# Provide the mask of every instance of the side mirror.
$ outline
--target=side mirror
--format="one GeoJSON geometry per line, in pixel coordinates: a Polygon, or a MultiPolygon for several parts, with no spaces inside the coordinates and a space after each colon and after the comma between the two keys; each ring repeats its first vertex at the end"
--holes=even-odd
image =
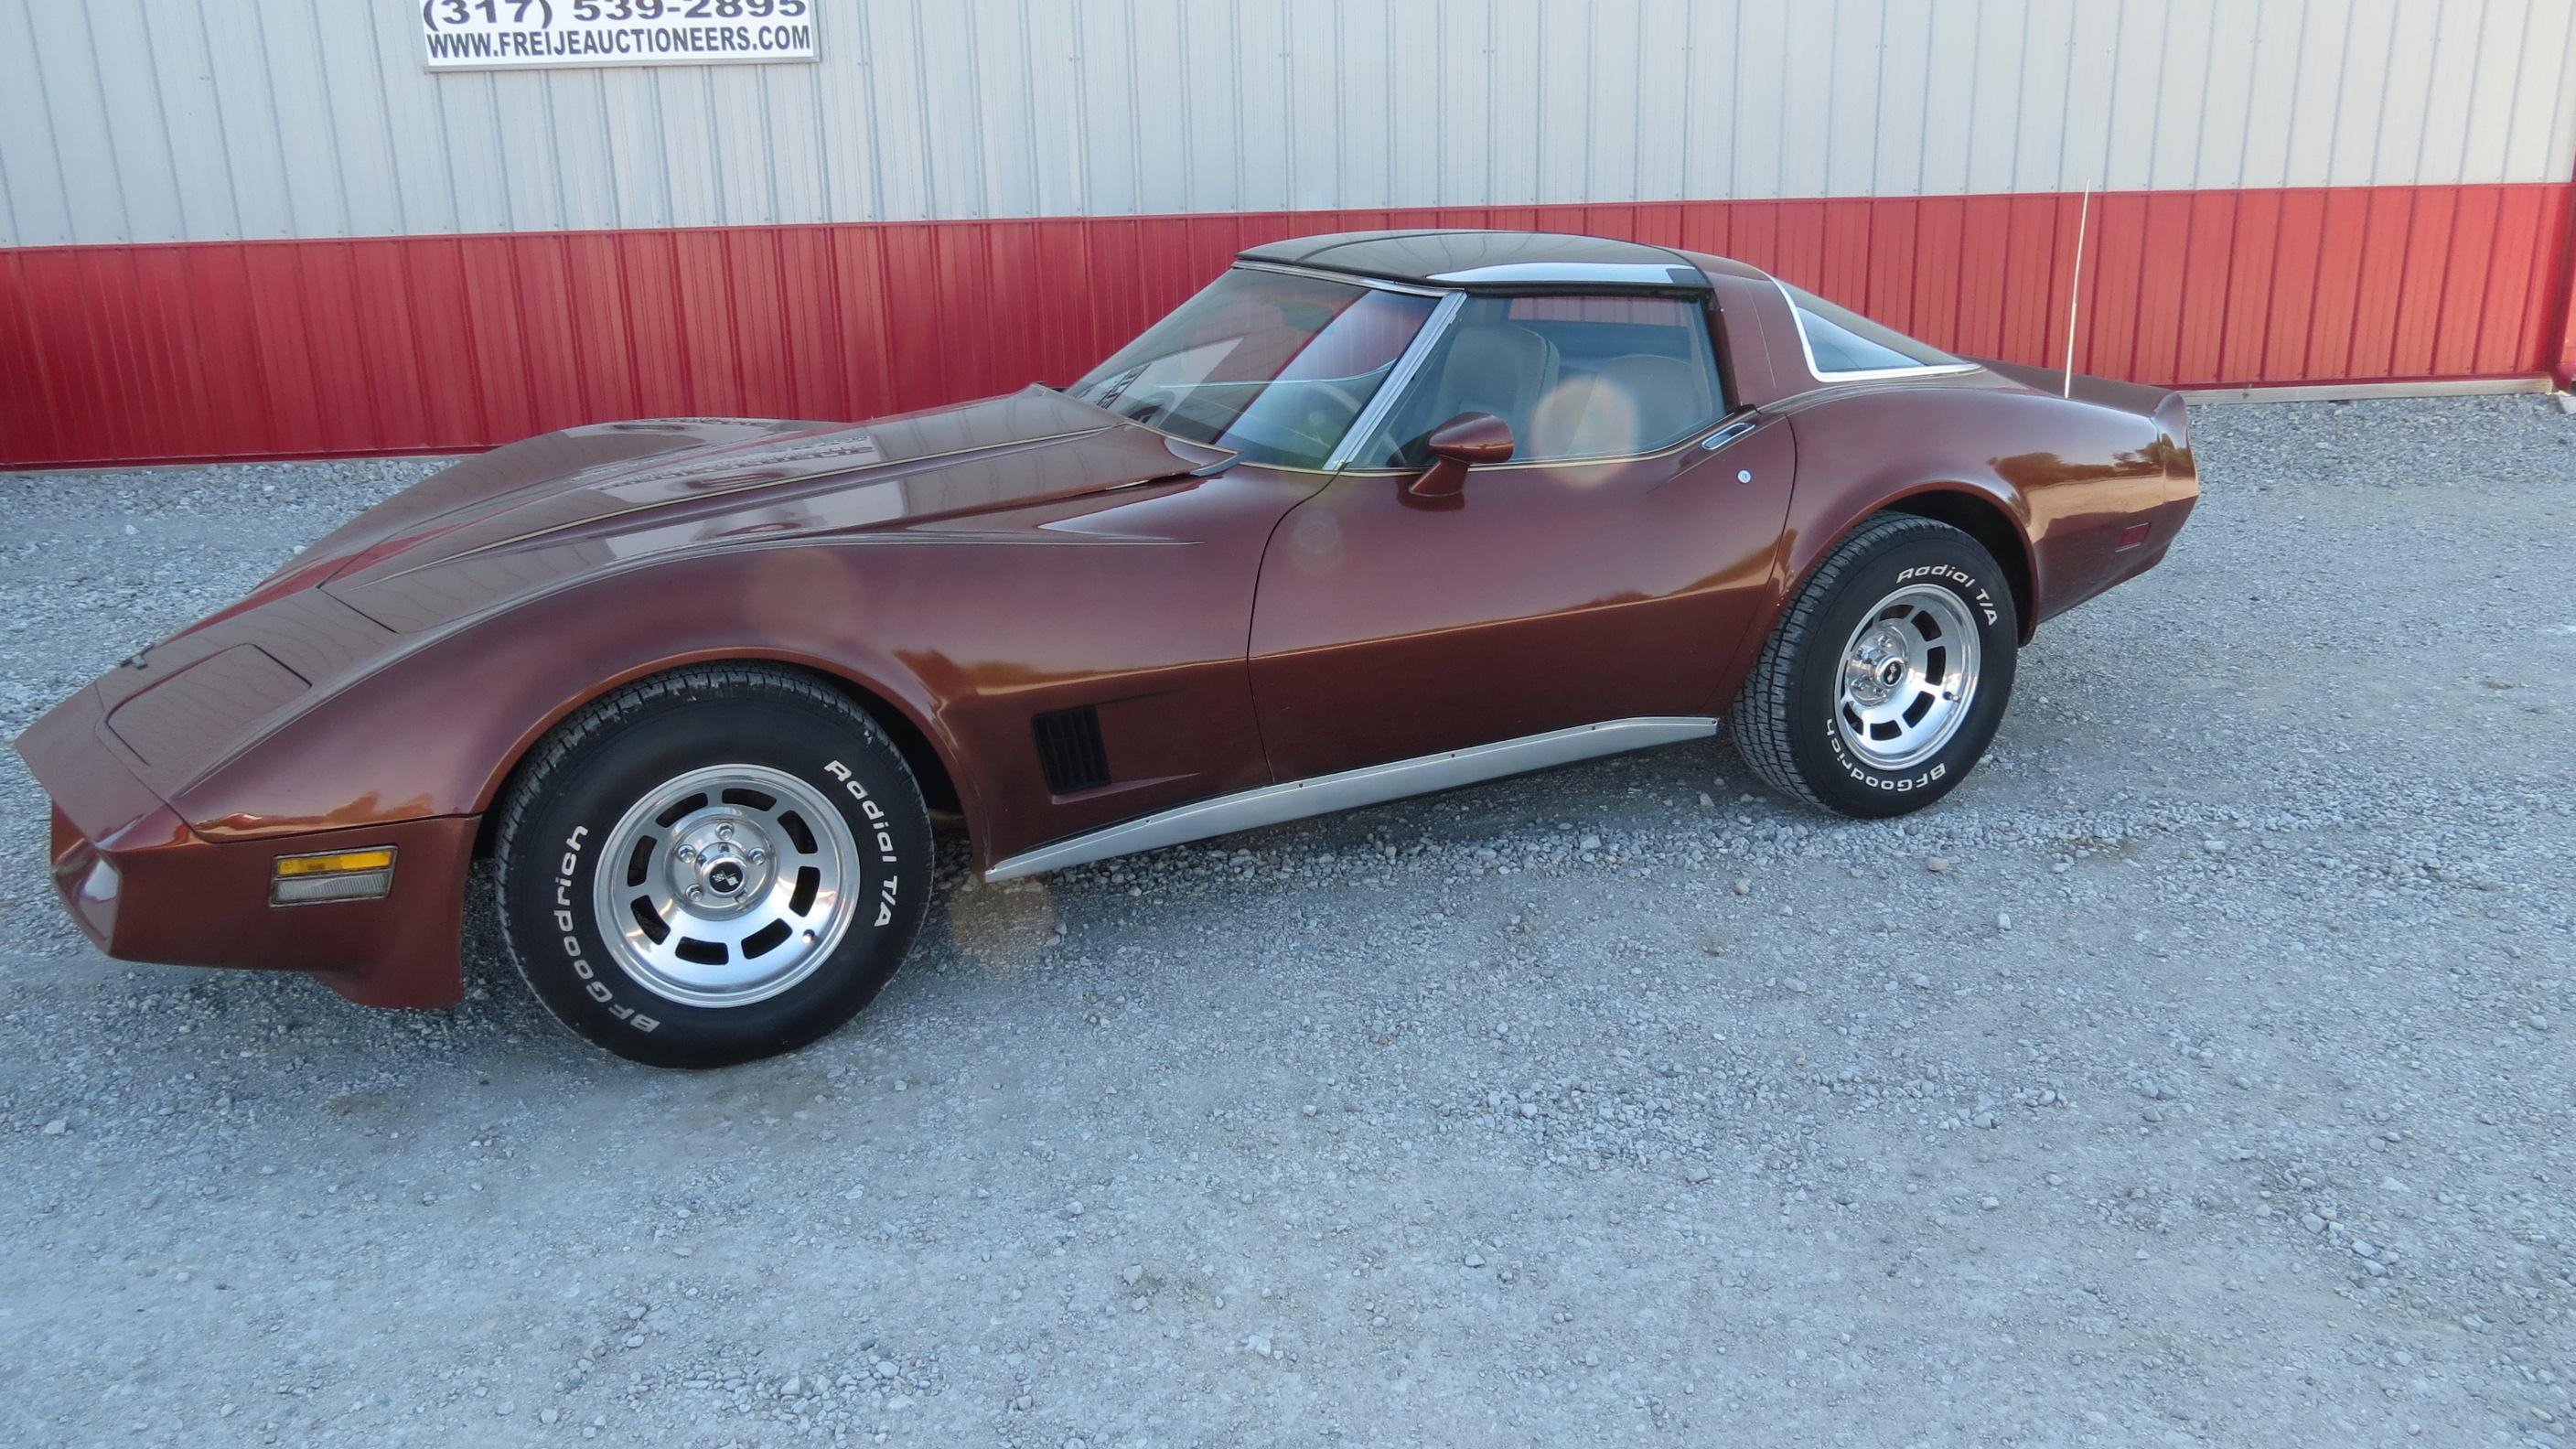
{"type": "Polygon", "coordinates": [[[1513,456],[1516,445],[1509,425],[1487,412],[1465,412],[1449,420],[1429,434],[1428,447],[1435,461],[1407,485],[1407,494],[1418,499],[1446,499],[1460,494],[1469,467],[1506,461],[1513,456]]]}

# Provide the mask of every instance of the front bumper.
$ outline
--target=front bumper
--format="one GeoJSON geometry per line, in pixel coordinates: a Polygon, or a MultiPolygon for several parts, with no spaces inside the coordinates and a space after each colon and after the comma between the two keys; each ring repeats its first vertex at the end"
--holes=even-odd
{"type": "Polygon", "coordinates": [[[16,741],[18,750],[53,801],[50,861],[55,888],[75,921],[103,952],[118,959],[169,964],[310,971],[349,999],[369,1006],[450,1006],[462,997],[460,943],[464,886],[478,822],[473,817],[444,817],[343,829],[322,828],[241,840],[209,840],[139,781],[104,734],[104,712],[92,687],[49,712],[16,741]],[[390,893],[379,899],[274,907],[269,900],[277,856],[391,845],[400,853],[390,893]]]}

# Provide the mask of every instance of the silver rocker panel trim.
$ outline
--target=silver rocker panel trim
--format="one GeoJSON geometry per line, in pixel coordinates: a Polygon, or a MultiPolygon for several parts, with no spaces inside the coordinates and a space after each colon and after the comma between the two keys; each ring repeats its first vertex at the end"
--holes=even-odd
{"type": "Polygon", "coordinates": [[[1715,717],[1628,717],[1253,789],[1189,804],[1084,834],[998,862],[984,873],[985,880],[996,882],[1462,786],[1598,757],[1716,735],[1720,723],[1715,717]]]}

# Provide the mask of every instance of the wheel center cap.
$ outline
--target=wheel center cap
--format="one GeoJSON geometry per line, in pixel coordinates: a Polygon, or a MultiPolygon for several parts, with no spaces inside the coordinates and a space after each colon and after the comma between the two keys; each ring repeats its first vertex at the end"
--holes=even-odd
{"type": "Polygon", "coordinates": [[[1846,665],[1847,689],[1850,697],[1865,706],[1877,706],[1887,701],[1906,678],[1909,666],[1903,640],[1891,630],[1881,627],[1871,631],[1856,643],[1846,665]]]}
{"type": "Polygon", "coordinates": [[[770,840],[758,824],[721,807],[694,820],[682,822],[672,846],[669,867],[672,886],[684,907],[702,916],[731,916],[759,900],[774,875],[775,865],[770,840]]]}

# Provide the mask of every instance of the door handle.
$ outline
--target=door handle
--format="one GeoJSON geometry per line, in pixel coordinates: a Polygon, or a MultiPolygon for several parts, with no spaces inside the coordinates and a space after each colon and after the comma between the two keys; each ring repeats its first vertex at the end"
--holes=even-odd
{"type": "Polygon", "coordinates": [[[1759,414],[1739,419],[1720,428],[1703,440],[1701,447],[1706,450],[1714,451],[1743,436],[1759,426],[1763,419],[1759,414]]]}

